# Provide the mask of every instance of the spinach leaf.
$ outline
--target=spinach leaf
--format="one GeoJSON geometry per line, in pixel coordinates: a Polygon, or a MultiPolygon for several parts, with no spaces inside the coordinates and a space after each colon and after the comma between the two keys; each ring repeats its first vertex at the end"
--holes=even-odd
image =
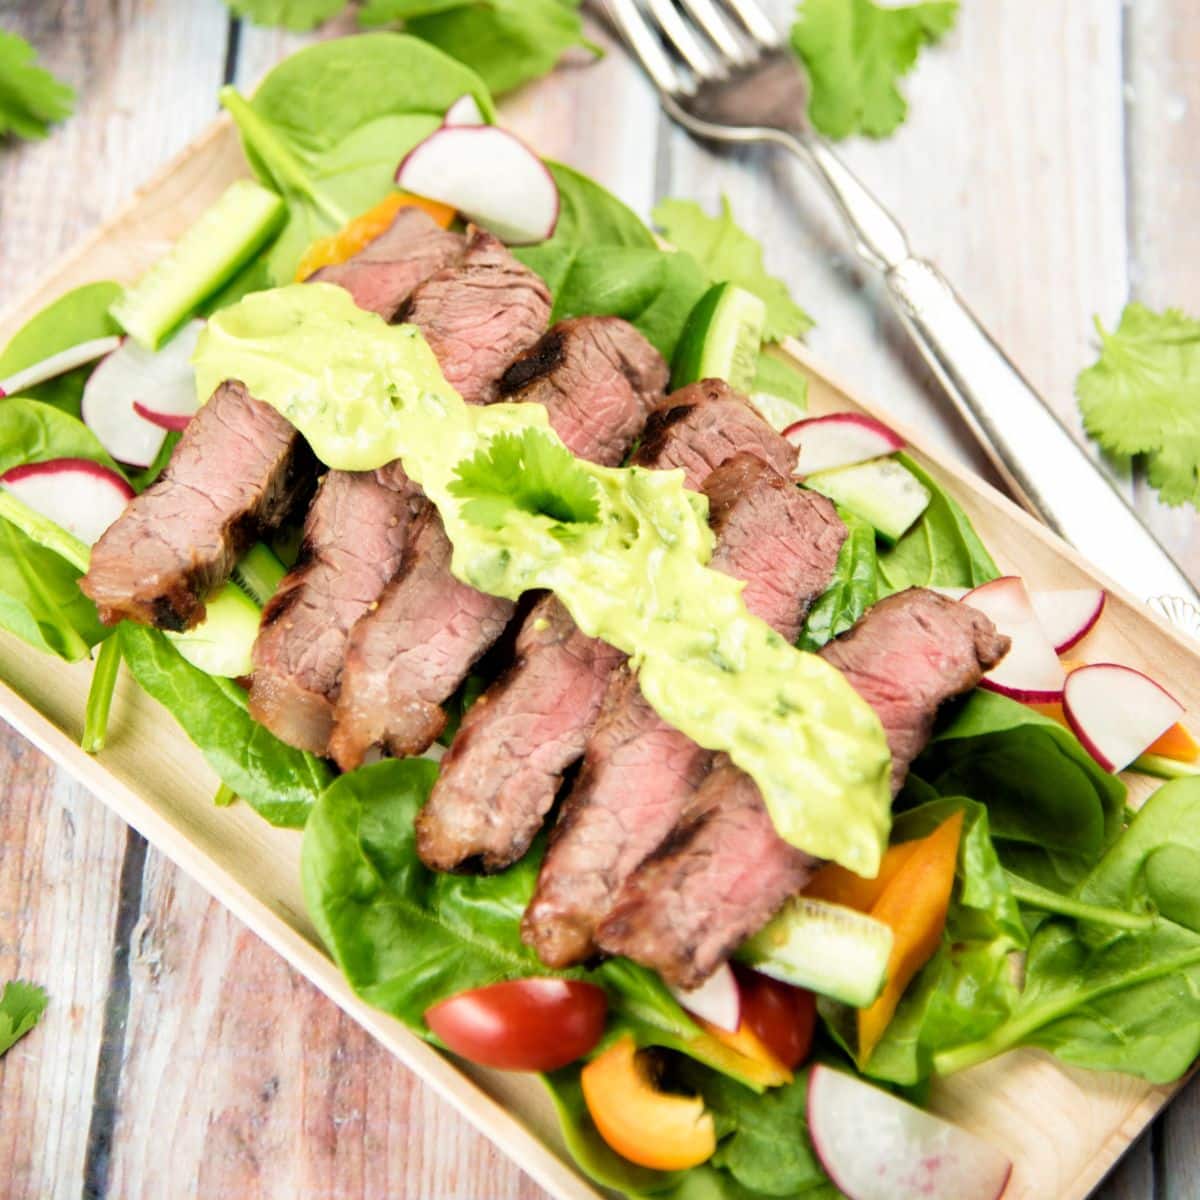
{"type": "Polygon", "coordinates": [[[913,788],[905,788],[908,800],[923,781],[941,795],[973,797],[987,806],[992,835],[1004,867],[1060,892],[1076,885],[1120,834],[1127,791],[1119,779],[1102,770],[1068,730],[1014,700],[978,689],[952,712],[913,766],[913,788]]]}
{"type": "Polygon", "coordinates": [[[1026,962],[1026,985],[1009,1019],[985,1037],[939,1055],[934,1064],[945,1074],[1020,1045],[1041,1046],[1068,1062],[1098,1070],[1117,1070],[1158,1083],[1172,1082],[1188,1069],[1200,1051],[1200,890],[1196,868],[1200,863],[1200,780],[1187,779],[1163,785],[1134,818],[1129,829],[1074,892],[1085,903],[1123,906],[1134,912],[1160,912],[1160,918],[1146,931],[1127,931],[1057,919],[1042,923],[1034,936],[1026,962]]]}
{"type": "Polygon", "coordinates": [[[495,114],[488,90],[476,74],[429,44],[401,34],[375,33],[321,43],[292,55],[268,75],[249,102],[231,88],[222,89],[222,100],[238,125],[249,164],[262,182],[279,190],[289,204],[289,220],[267,256],[270,279],[277,284],[290,282],[305,248],[318,237],[328,234],[383,198],[393,186],[393,173],[404,154],[439,125],[447,107],[463,94],[472,93],[487,118],[495,114]]]}
{"type": "Polygon", "coordinates": [[[879,558],[881,594],[889,594],[912,586],[974,587],[998,576],[999,571],[961,508],[946,491],[908,456],[900,454],[899,459],[931,492],[930,504],[920,519],[893,547],[881,551],[879,558]]]}
{"type": "Polygon", "coordinates": [[[327,764],[312,755],[287,746],[249,716],[244,698],[234,683],[214,678],[187,662],[160,631],[124,622],[117,628],[124,660],[139,685],[174,716],[223,782],[274,826],[301,827],[319,795],[332,776],[327,764]]]}
{"type": "Polygon", "coordinates": [[[760,354],[755,378],[752,388],[752,397],[755,407],[773,427],[781,432],[803,417],[807,409],[808,378],[788,360],[764,349],[760,354]]]}
{"type": "Polygon", "coordinates": [[[816,651],[837,635],[850,628],[877,599],[878,583],[877,553],[875,531],[870,524],[840,507],[838,513],[848,529],[848,535],[840,550],[832,581],[810,610],[798,643],[800,650],[816,651]]]}
{"type": "MultiPolygon", "coordinates": [[[[119,284],[111,282],[98,282],[85,285],[68,292],[39,312],[16,333],[0,356],[0,379],[42,361],[56,353],[90,340],[121,333],[121,329],[109,314],[109,307],[123,291],[119,284]]],[[[83,389],[93,365],[86,365],[36,386],[23,393],[28,397],[42,401],[78,417],[83,389]]]]}

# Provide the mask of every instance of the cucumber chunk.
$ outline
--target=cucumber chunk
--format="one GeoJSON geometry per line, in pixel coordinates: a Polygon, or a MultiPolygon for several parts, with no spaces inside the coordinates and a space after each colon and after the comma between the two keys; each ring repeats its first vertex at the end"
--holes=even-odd
{"type": "Polygon", "coordinates": [[[286,572],[285,566],[269,547],[262,543],[256,543],[233,568],[232,578],[260,607],[265,605],[278,588],[286,572]]]}
{"type": "Polygon", "coordinates": [[[766,322],[766,306],[759,297],[730,283],[722,283],[714,286],[698,301],[688,318],[674,357],[671,385],[673,390],[709,377],[723,379],[734,389],[745,392],[751,390],[757,373],[759,354],[766,322]]]}
{"type": "Polygon", "coordinates": [[[734,957],[761,973],[859,1008],[868,1006],[877,998],[885,983],[893,936],[888,925],[849,908],[798,895],[762,930],[741,947],[734,957]]]}
{"type": "Polygon", "coordinates": [[[286,209],[280,196],[250,180],[235,181],[166,254],[113,304],[110,315],[142,346],[155,351],[170,332],[224,284],[264,246],[281,225],[286,209]]]}
{"type": "Polygon", "coordinates": [[[251,651],[258,633],[261,614],[260,607],[235,584],[227,583],[207,600],[205,620],[195,628],[182,633],[166,633],[168,637],[186,660],[209,675],[231,678],[247,677],[252,671],[251,651]]]}
{"type": "Polygon", "coordinates": [[[929,490],[899,462],[886,456],[855,465],[815,473],[804,479],[805,485],[825,495],[872,525],[880,535],[894,543],[908,530],[927,508],[931,498],[929,490]]]}

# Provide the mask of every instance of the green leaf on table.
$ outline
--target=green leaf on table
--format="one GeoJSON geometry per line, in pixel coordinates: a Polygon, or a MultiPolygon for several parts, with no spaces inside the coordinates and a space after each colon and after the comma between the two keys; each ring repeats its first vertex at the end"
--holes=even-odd
{"type": "Polygon", "coordinates": [[[246,19],[260,26],[281,27],[300,32],[311,30],[345,9],[348,0],[224,0],[227,6],[235,16],[246,19]]]}
{"type": "Polygon", "coordinates": [[[270,279],[275,284],[291,283],[303,252],[316,238],[328,235],[384,198],[392,190],[395,169],[406,152],[440,125],[446,109],[463,94],[472,93],[486,117],[495,115],[487,88],[475,73],[424,41],[395,33],[373,33],[323,42],[292,55],[268,74],[249,102],[230,87],[222,90],[222,100],[238,125],[249,164],[261,181],[282,193],[289,206],[289,220],[266,257],[270,279]]]}
{"type": "Polygon", "coordinates": [[[839,509],[838,514],[849,532],[841,548],[832,580],[826,590],[810,609],[797,644],[801,650],[816,651],[833,638],[851,627],[877,599],[879,585],[875,530],[870,524],[846,510],[839,509]]]}
{"type": "Polygon", "coordinates": [[[0,30],[0,138],[9,133],[24,139],[42,139],[48,134],[50,124],[68,117],[74,109],[75,90],[35,64],[35,51],[23,38],[11,33],[0,30]]]}
{"type": "Polygon", "coordinates": [[[489,529],[502,528],[514,510],[565,524],[595,524],[599,514],[596,481],[562,444],[544,432],[528,428],[520,433],[499,433],[471,459],[459,464],[450,492],[464,501],[463,514],[468,521],[489,529]]]}
{"type": "Polygon", "coordinates": [[[722,196],[720,215],[710,216],[695,202],[675,199],[664,200],[654,210],[653,219],[662,230],[664,238],[675,247],[692,255],[712,282],[730,282],[760,297],[767,306],[765,336],[768,341],[777,341],[788,336],[801,336],[814,324],[808,314],[793,301],[785,283],[766,271],[761,243],[741,228],[735,220],[727,197],[722,196]]]}
{"type": "Polygon", "coordinates": [[[212,677],[185,660],[167,638],[157,630],[125,622],[118,627],[123,659],[138,684],[173,715],[224,784],[274,826],[302,827],[316,801],[333,776],[325,761],[283,743],[249,715],[244,695],[232,681],[212,677]]]}
{"type": "Polygon", "coordinates": [[[497,96],[551,72],[566,51],[576,46],[587,45],[578,11],[580,0],[369,0],[359,14],[364,26],[402,20],[406,32],[427,41],[474,70],[497,96]]]}
{"type": "Polygon", "coordinates": [[[36,1026],[48,1003],[47,994],[42,987],[17,979],[6,984],[0,996],[0,1056],[7,1052],[12,1046],[36,1026]]]}
{"type": "Polygon", "coordinates": [[[1076,390],[1086,430],[1107,453],[1118,456],[1145,455],[1148,478],[1166,505],[1189,503],[1200,509],[1200,322],[1173,308],[1159,314],[1136,302],[1126,306],[1116,330],[1108,332],[1096,321],[1103,346],[1098,361],[1078,375],[1076,390]]]}
{"type": "Polygon", "coordinates": [[[940,40],[953,26],[958,8],[957,0],[937,0],[900,7],[883,7],[870,0],[803,0],[791,33],[791,45],[807,69],[810,91],[808,118],[821,133],[836,139],[860,132],[876,139],[890,135],[907,116],[907,104],[897,85],[900,78],[913,69],[921,49],[940,40]]]}

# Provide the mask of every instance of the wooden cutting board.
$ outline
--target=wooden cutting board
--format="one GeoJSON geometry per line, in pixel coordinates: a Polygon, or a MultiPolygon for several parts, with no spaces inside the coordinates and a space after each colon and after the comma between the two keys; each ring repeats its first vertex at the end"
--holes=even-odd
{"type": "MultiPolygon", "coordinates": [[[[556,1198],[596,1197],[598,1193],[574,1168],[562,1144],[550,1105],[536,1080],[458,1065],[355,997],[321,947],[304,910],[298,870],[300,834],[268,827],[244,804],[221,810],[211,804],[217,778],[169,715],[122,675],[114,705],[109,744],[97,759],[78,749],[91,664],[65,664],[0,633],[0,715],[71,773],[192,876],[471,1121],[556,1198]]],[[[1019,1050],[935,1085],[931,1106],[1003,1147],[1016,1161],[1006,1200],[1073,1200],[1086,1196],[1173,1092],[1126,1076],[1068,1069],[1040,1052],[1019,1050]]],[[[1089,641],[1089,656],[1128,663],[1167,681],[1191,712],[1200,712],[1200,648],[1152,617],[1142,605],[1091,569],[1076,553],[986,483],[919,451],[916,456],[960,501],[1001,568],[1022,575],[1034,588],[1068,588],[1100,583],[1113,594],[1101,626],[1089,641]]],[[[40,289],[0,317],[0,344],[45,304],[74,286],[98,279],[132,280],[162,253],[245,167],[231,122],[223,118],[137,192],[115,218],[52,269],[40,289]]],[[[787,347],[809,378],[812,413],[859,409],[896,421],[848,392],[797,343],[787,347]]],[[[1149,781],[1132,777],[1135,804],[1150,791],[1149,781]]],[[[915,448],[922,444],[918,431],[901,429],[915,448]]]]}

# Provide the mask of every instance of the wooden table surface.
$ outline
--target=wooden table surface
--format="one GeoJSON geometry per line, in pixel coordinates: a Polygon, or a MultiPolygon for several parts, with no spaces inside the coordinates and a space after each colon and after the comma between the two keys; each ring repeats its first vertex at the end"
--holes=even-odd
{"type": "MultiPolygon", "coordinates": [[[[43,983],[53,999],[40,1028],[0,1061],[0,1196],[15,1200],[67,1197],[358,1198],[489,1200],[538,1197],[541,1190],[204,893],[27,743],[0,728],[0,981],[20,975],[43,983]]],[[[910,80],[911,119],[890,142],[847,144],[844,155],[907,226],[916,248],[938,262],[1042,392],[1075,428],[1074,374],[1095,356],[1092,314],[1111,324],[1128,298],[1200,311],[1200,5],[1193,0],[964,0],[959,27],[910,80]]],[[[80,89],[79,113],[43,143],[0,145],[0,304],[15,301],[59,254],[103,221],[153,169],[189,142],[216,113],[215,91],[226,80],[247,88],[278,59],[307,40],[232,22],[220,0],[0,0],[0,27],[29,37],[51,68],[80,89]]],[[[639,76],[618,52],[597,65],[572,64],[507,103],[507,119],[546,152],[598,176],[643,214],[663,195],[691,196],[711,206],[727,191],[742,222],[767,242],[769,260],[819,322],[809,344],[854,388],[924,427],[928,439],[985,468],[912,351],[816,188],[790,162],[767,150],[711,154],[668,125],[639,76]]],[[[1199,1084],[1177,1100],[1096,1194],[1106,1200],[1182,1200],[1200,1195],[1199,1084]]],[[[1144,486],[1129,484],[1137,504],[1196,579],[1200,579],[1200,522],[1192,509],[1162,510],[1144,486]]]]}

